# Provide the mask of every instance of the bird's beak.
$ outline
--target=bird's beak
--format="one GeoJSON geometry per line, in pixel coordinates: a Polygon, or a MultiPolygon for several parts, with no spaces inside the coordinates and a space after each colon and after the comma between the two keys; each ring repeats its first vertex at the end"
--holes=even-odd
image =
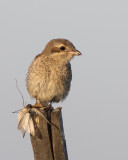
{"type": "Polygon", "coordinates": [[[76,50],[74,53],[74,55],[78,56],[81,55],[82,55],[80,51],[76,50]]]}

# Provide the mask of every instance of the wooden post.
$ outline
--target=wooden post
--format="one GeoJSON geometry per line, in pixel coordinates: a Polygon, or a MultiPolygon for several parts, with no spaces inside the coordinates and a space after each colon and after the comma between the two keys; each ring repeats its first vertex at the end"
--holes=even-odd
{"type": "MultiPolygon", "coordinates": [[[[66,146],[66,141],[64,135],[63,125],[61,109],[60,107],[56,108],[58,109],[48,110],[42,113],[47,117],[47,119],[54,125],[49,125],[44,119],[43,117],[39,116],[38,123],[36,123],[35,128],[35,132],[37,136],[30,136],[34,154],[34,159],[37,160],[68,160],[68,156],[66,146]]],[[[36,117],[35,118],[36,120],[36,117]]]]}

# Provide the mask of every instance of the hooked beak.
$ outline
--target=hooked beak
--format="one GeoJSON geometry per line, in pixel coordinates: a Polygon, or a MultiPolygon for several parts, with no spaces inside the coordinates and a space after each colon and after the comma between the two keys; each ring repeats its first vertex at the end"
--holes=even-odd
{"type": "Polygon", "coordinates": [[[78,56],[81,55],[82,55],[80,51],[76,50],[74,53],[74,55],[78,56]]]}

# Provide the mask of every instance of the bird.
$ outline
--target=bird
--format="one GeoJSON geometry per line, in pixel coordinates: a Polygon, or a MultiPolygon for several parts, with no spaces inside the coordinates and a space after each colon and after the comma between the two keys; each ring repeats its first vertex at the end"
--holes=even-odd
{"type": "Polygon", "coordinates": [[[73,44],[69,40],[65,39],[57,38],[58,39],[53,39],[47,43],[43,51],[35,57],[30,66],[28,69],[28,71],[26,79],[26,84],[28,92],[31,98],[35,98],[36,100],[36,104],[34,105],[39,106],[46,107],[50,104],[55,103],[57,103],[64,100],[67,96],[70,90],[71,83],[72,77],[72,73],[71,66],[70,62],[73,57],[81,55],[81,52],[77,50],[73,44]]]}

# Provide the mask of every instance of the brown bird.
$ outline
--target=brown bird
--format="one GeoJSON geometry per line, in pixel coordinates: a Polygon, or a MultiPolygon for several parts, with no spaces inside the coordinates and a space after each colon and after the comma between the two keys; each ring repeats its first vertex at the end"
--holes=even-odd
{"type": "Polygon", "coordinates": [[[62,101],[65,99],[69,92],[72,78],[72,73],[71,69],[70,60],[75,56],[81,55],[81,54],[69,40],[63,39],[52,39],[46,46],[42,53],[36,56],[29,68],[27,76],[26,81],[27,88],[29,93],[32,98],[36,98],[36,105],[47,106],[49,105],[49,103],[62,101]]]}

